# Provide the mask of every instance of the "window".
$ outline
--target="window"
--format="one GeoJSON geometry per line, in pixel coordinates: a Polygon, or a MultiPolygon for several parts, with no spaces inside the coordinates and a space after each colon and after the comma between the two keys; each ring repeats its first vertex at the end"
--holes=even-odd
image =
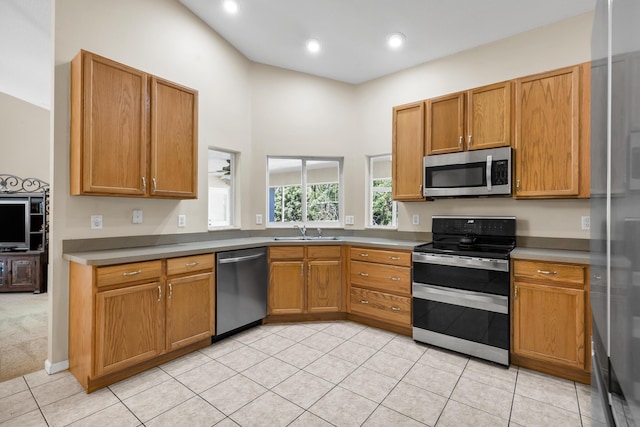
{"type": "Polygon", "coordinates": [[[372,227],[380,227],[395,228],[397,225],[397,203],[392,200],[392,188],[391,155],[383,155],[369,157],[369,174],[370,180],[369,185],[370,189],[369,194],[369,225],[372,227]]]}
{"type": "Polygon", "coordinates": [[[269,157],[267,161],[268,179],[268,210],[269,224],[273,226],[296,223],[303,223],[316,226],[342,226],[342,188],[341,184],[342,174],[342,159],[269,157]]]}
{"type": "Polygon", "coordinates": [[[209,148],[208,153],[208,228],[229,227],[234,226],[234,190],[236,153],[209,148]]]}

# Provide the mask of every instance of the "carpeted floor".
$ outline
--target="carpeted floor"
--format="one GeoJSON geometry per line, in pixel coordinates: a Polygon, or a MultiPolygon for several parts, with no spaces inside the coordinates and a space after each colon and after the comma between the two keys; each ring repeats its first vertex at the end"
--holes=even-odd
{"type": "Polygon", "coordinates": [[[0,293],[0,382],[30,373],[44,368],[44,363],[47,357],[48,294],[18,293],[0,293]]]}

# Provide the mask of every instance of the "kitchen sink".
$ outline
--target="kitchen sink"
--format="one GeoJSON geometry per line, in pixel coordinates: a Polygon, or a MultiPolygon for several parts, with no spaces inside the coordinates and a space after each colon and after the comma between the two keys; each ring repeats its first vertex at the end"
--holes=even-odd
{"type": "Polygon", "coordinates": [[[274,238],[275,241],[332,241],[339,240],[342,238],[335,236],[308,236],[304,237],[300,236],[279,236],[274,238]]]}

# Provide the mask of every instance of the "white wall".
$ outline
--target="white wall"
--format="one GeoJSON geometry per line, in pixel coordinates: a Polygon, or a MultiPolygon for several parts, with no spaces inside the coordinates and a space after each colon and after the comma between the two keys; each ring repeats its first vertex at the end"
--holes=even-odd
{"type": "Polygon", "coordinates": [[[49,110],[0,92],[0,129],[2,153],[0,157],[0,174],[9,174],[18,176],[22,178],[33,177],[49,182],[50,114],[49,110]]]}
{"type": "MultiPolygon", "coordinates": [[[[454,55],[357,86],[357,107],[360,137],[362,145],[361,155],[370,155],[391,152],[392,126],[392,106],[403,104],[579,63],[590,60],[590,47],[593,12],[454,55]]],[[[589,238],[589,232],[581,230],[581,215],[589,215],[589,200],[521,200],[493,199],[468,199],[438,200],[434,202],[408,202],[399,204],[398,219],[399,229],[405,231],[431,231],[431,215],[453,214],[516,215],[518,220],[518,235],[546,237],[589,238]],[[420,226],[411,225],[412,214],[420,214],[420,226]]],[[[356,227],[361,228],[365,217],[364,204],[356,214],[356,227]]]]}
{"type": "MultiPolygon", "coordinates": [[[[68,309],[68,265],[62,258],[62,241],[68,239],[207,231],[207,147],[211,146],[250,153],[251,135],[250,119],[249,62],[187,9],[175,0],[57,0],[55,6],[55,73],[53,167],[53,189],[51,247],[51,292],[49,362],[56,363],[67,359],[68,309]],[[70,62],[80,49],[88,50],[153,74],[199,90],[199,199],[187,201],[157,200],[115,197],[70,196],[69,181],[70,62]],[[91,214],[103,214],[104,230],[90,230],[89,219],[91,214]],[[144,210],[144,223],[139,225],[130,224],[133,208],[144,210]],[[187,214],[187,228],[177,228],[177,213],[187,214]]],[[[251,168],[246,168],[238,181],[246,180],[251,168]]]]}

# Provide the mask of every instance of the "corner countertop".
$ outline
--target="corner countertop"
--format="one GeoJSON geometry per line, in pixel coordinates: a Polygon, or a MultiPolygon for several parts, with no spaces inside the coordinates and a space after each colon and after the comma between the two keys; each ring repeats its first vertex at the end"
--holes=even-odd
{"type": "Polygon", "coordinates": [[[425,242],[417,241],[399,240],[380,238],[347,236],[334,240],[315,241],[311,240],[285,240],[275,241],[273,237],[253,237],[215,240],[141,247],[66,253],[62,256],[66,260],[80,264],[95,266],[104,266],[192,255],[266,246],[319,245],[363,245],[377,247],[382,249],[411,250],[417,245],[425,242]]]}
{"type": "Polygon", "coordinates": [[[511,259],[520,259],[555,262],[579,264],[590,264],[590,252],[586,251],[549,249],[531,248],[516,247],[510,254],[511,259]]]}

